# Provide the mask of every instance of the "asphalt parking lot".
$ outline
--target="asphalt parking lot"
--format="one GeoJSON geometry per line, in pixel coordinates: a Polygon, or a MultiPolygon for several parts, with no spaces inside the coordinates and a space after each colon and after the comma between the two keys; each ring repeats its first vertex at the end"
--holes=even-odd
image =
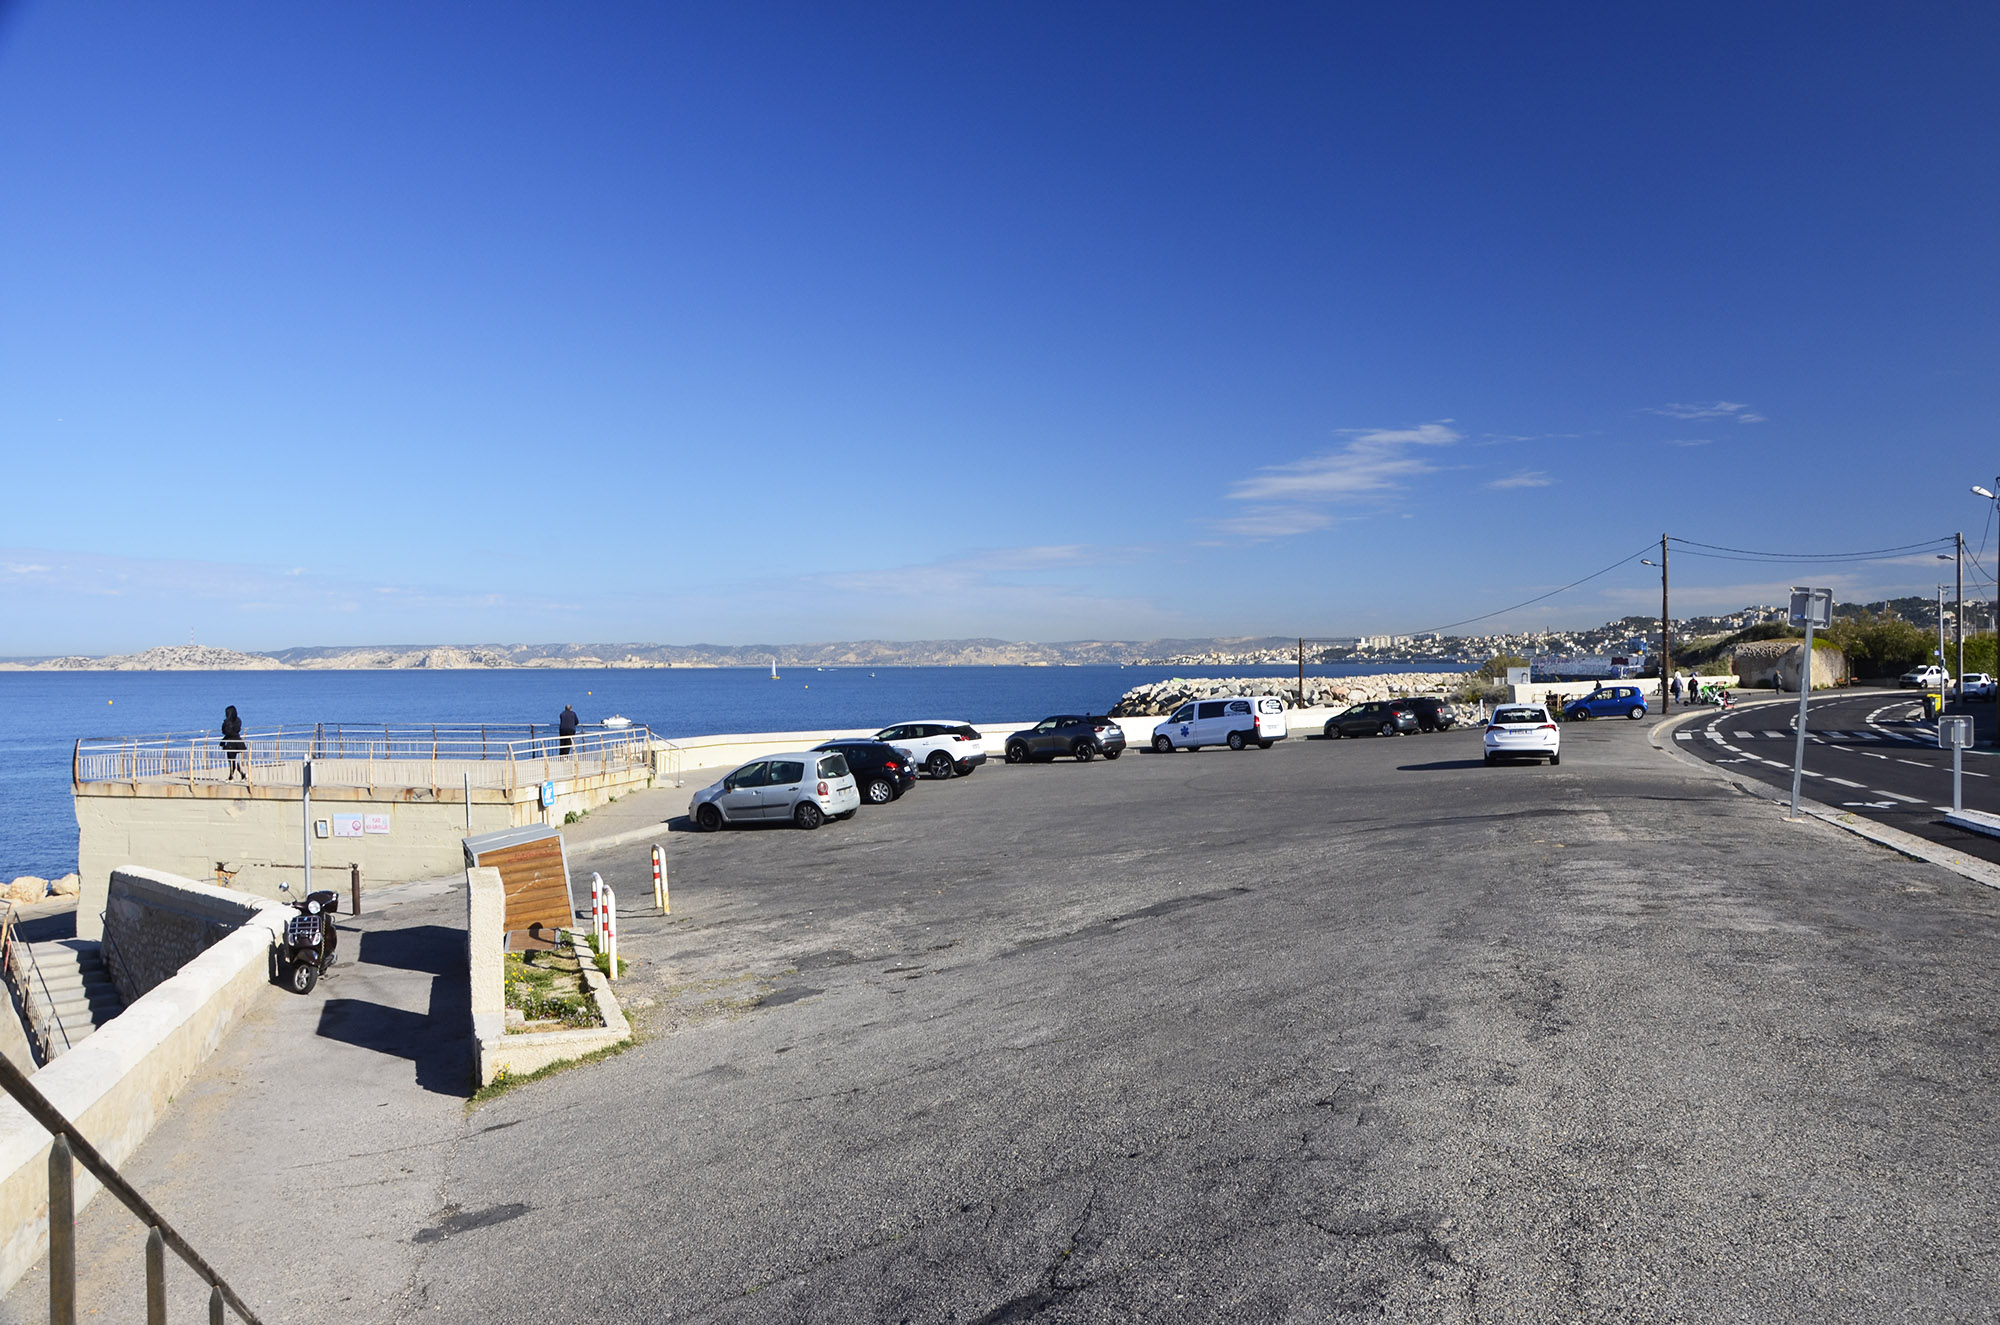
{"type": "MultiPolygon", "coordinates": [[[[650,887],[643,844],[572,856],[581,878],[600,869],[625,898],[623,998],[645,1038],[623,1055],[526,1085],[483,1106],[409,1112],[401,1140],[348,1141],[338,1123],[314,1178],[343,1195],[338,1219],[313,1235],[349,1300],[292,1295],[290,1319],[488,1321],[1307,1321],[1353,1316],[1432,1321],[1988,1319],[2000,1294],[1994,1228],[2000,896],[1817,823],[1785,824],[1774,808],[1650,747],[1647,721],[1565,725],[1563,765],[1484,766],[1473,731],[1073,763],[987,768],[818,830],[668,831],[673,916],[637,912],[650,887]]],[[[254,1201],[207,1201],[196,1240],[276,1291],[288,1245],[254,1201]]],[[[184,1151],[286,1111],[283,1062],[263,1059],[255,1114],[204,1088],[204,1114],[177,1116],[159,1139],[184,1151]]],[[[175,1171],[150,1143],[138,1175],[175,1171]]],[[[233,1039],[214,1072],[246,1070],[233,1039]]],[[[440,898],[405,924],[436,925],[440,898]]]]}

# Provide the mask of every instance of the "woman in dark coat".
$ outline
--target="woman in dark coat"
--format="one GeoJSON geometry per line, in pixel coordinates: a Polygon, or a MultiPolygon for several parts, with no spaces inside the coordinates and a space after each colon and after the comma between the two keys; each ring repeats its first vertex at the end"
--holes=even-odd
{"type": "Polygon", "coordinates": [[[247,783],[247,772],[242,759],[247,750],[247,743],[241,738],[242,723],[235,706],[229,705],[226,710],[221,726],[222,739],[220,745],[228,757],[228,775],[226,780],[235,780],[240,774],[247,783]]]}

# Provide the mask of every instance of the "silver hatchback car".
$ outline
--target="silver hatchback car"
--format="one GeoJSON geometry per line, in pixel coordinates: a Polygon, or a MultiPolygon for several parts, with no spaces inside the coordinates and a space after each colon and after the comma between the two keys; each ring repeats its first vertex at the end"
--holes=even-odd
{"type": "Polygon", "coordinates": [[[747,763],[692,797],[688,813],[698,829],[713,832],[726,824],[789,821],[803,829],[817,829],[827,818],[848,819],[860,808],[861,796],[844,757],[837,752],[803,751],[776,754],[747,763]]]}

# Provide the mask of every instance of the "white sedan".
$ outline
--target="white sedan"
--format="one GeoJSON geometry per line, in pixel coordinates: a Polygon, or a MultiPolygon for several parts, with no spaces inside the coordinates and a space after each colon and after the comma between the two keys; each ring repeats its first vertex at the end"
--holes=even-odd
{"type": "Polygon", "coordinates": [[[1496,709],[1485,730],[1484,739],[1485,762],[1490,765],[1506,758],[1516,757],[1547,760],[1551,766],[1560,764],[1560,731],[1545,707],[1538,705],[1502,705],[1496,709]]]}

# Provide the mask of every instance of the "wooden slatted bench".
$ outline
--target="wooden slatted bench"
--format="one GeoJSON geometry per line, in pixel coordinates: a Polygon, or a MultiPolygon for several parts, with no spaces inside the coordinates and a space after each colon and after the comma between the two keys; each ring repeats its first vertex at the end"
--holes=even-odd
{"type": "Polygon", "coordinates": [[[558,828],[539,825],[493,832],[463,839],[466,867],[495,867],[501,875],[505,900],[504,928],[510,950],[519,951],[553,948],[556,931],[573,927],[574,915],[565,848],[558,828]]]}

